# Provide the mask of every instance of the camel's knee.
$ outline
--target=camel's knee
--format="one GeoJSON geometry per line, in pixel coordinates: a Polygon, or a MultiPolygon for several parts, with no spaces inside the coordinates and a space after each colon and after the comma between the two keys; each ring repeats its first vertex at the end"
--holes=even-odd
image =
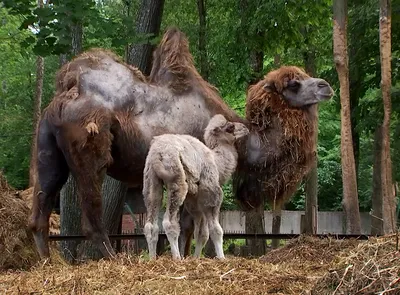
{"type": "Polygon", "coordinates": [[[149,240],[158,237],[159,229],[158,225],[156,223],[146,222],[145,226],[144,227],[144,233],[145,235],[149,240]]]}
{"type": "Polygon", "coordinates": [[[163,223],[163,228],[167,235],[171,236],[172,237],[178,239],[180,232],[180,227],[178,222],[167,220],[164,219],[162,225],[163,223]]]}

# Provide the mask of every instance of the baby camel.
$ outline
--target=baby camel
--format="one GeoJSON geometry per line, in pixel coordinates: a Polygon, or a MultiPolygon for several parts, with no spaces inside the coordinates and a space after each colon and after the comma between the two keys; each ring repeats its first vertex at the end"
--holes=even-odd
{"type": "Polygon", "coordinates": [[[147,219],[144,230],[148,245],[150,258],[155,258],[159,229],[157,221],[163,197],[163,185],[166,185],[167,195],[166,211],[162,223],[170,244],[173,259],[181,259],[178,243],[178,239],[180,231],[179,220],[179,208],[184,203],[185,207],[194,219],[194,237],[196,241],[194,257],[200,257],[202,249],[210,236],[215,247],[217,258],[224,258],[222,245],[223,231],[219,223],[219,212],[223,197],[221,186],[231,177],[236,168],[238,155],[234,144],[236,140],[247,135],[249,131],[245,125],[241,123],[228,122],[223,115],[218,114],[211,118],[205,130],[204,138],[205,144],[193,137],[188,135],[166,134],[154,137],[145,163],[143,193],[147,210],[147,219]]]}

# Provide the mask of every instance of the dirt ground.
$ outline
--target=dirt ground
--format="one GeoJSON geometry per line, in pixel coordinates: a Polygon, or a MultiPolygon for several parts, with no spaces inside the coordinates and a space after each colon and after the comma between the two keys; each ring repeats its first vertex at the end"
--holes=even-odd
{"type": "Polygon", "coordinates": [[[10,271],[0,273],[0,294],[7,294],[379,294],[400,294],[400,256],[396,248],[396,236],[391,236],[367,241],[324,239],[303,237],[293,240],[283,247],[272,251],[260,258],[253,259],[230,257],[222,261],[203,258],[199,260],[190,258],[182,261],[172,261],[168,253],[154,261],[148,261],[147,257],[122,254],[114,261],[88,262],[73,266],[66,264],[54,253],[50,263],[39,263],[27,271],[10,271]]]}

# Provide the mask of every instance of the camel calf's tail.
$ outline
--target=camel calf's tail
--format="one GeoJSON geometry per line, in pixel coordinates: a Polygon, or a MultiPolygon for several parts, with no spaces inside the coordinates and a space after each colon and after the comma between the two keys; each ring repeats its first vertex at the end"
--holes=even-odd
{"type": "Polygon", "coordinates": [[[179,161],[173,161],[169,155],[163,155],[162,160],[160,155],[157,157],[152,159],[152,163],[151,164],[154,171],[157,176],[165,182],[169,182],[173,181],[176,176],[176,174],[174,171],[174,165],[182,163],[179,161]]]}

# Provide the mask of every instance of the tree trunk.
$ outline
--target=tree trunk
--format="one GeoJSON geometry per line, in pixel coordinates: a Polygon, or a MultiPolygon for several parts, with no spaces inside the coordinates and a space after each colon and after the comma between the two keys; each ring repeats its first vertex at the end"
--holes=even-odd
{"type": "MultiPolygon", "coordinates": [[[[265,234],[264,217],[264,204],[261,204],[260,206],[253,209],[245,212],[245,229],[246,233],[251,234],[265,234]]],[[[265,254],[266,249],[265,244],[266,246],[265,240],[256,238],[257,239],[246,239],[246,243],[248,247],[248,254],[252,256],[260,256],[265,254]]]]}
{"type": "Polygon", "coordinates": [[[383,226],[383,230],[385,234],[392,233],[396,230],[396,204],[394,188],[392,177],[392,167],[390,151],[390,127],[391,105],[391,0],[380,0],[380,20],[379,24],[380,30],[380,44],[381,76],[381,85],[384,113],[384,117],[382,127],[382,142],[381,165],[382,200],[383,226]]]}
{"type": "MultiPolygon", "coordinates": [[[[318,159],[317,154],[318,130],[318,118],[314,123],[315,139],[313,149],[314,149],[315,157],[312,163],[312,167],[306,178],[305,187],[305,222],[304,233],[311,234],[316,234],[318,226],[318,178],[317,163],[318,159]]],[[[316,75],[315,54],[315,50],[308,50],[304,54],[305,69],[308,74],[313,77],[316,75]]],[[[312,107],[318,108],[318,104],[312,107]]],[[[318,112],[317,110],[317,115],[318,117],[318,112]]]]}
{"type": "MultiPolygon", "coordinates": [[[[102,188],[102,195],[103,219],[103,223],[108,234],[117,234],[119,228],[121,224],[121,217],[122,217],[126,194],[127,190],[127,186],[121,182],[114,179],[106,175],[102,188]]],[[[92,259],[97,260],[103,257],[102,253],[93,245],[91,241],[87,241],[86,240],[81,259],[92,259]]],[[[116,242],[114,246],[116,249],[116,242]]]]}
{"type": "MultiPolygon", "coordinates": [[[[78,235],[82,234],[81,225],[81,214],[80,201],[78,200],[77,193],[76,183],[71,174],[60,193],[60,235],[78,235]]],[[[75,56],[82,51],[82,46],[83,30],[81,24],[78,23],[71,26],[71,37],[72,41],[71,48],[71,55],[75,56]]],[[[77,248],[81,241],[64,241],[60,243],[62,250],[61,252],[65,260],[71,263],[75,262],[78,258],[78,252],[77,248]]],[[[60,56],[60,63],[64,61],[60,56]]]]}
{"type": "MultiPolygon", "coordinates": [[[[77,194],[76,183],[73,177],[70,175],[67,181],[61,190],[60,195],[60,235],[82,235],[81,224],[81,210],[78,199],[77,194]]],[[[77,262],[78,257],[78,246],[81,241],[66,240],[60,242],[61,253],[65,260],[71,263],[77,262]]]]}
{"type": "Polygon", "coordinates": [[[34,104],[33,121],[33,128],[34,132],[32,140],[31,151],[30,167],[29,172],[29,187],[33,186],[36,180],[37,176],[36,158],[37,150],[36,137],[38,125],[40,119],[41,113],[41,106],[43,87],[44,63],[44,58],[40,56],[37,56],[37,62],[36,60],[37,65],[36,80],[36,88],[34,104]]]}
{"type": "Polygon", "coordinates": [[[203,79],[208,80],[209,71],[208,64],[207,54],[206,43],[206,34],[207,28],[206,17],[206,13],[205,0],[197,0],[199,19],[199,40],[198,47],[199,45],[200,65],[200,72],[203,78],[203,79]]]}
{"type": "MultiPolygon", "coordinates": [[[[36,78],[36,88],[34,104],[33,117],[33,134],[31,148],[31,153],[29,175],[29,187],[33,187],[37,177],[36,173],[37,173],[36,161],[37,157],[36,156],[37,152],[36,137],[38,125],[40,119],[41,113],[41,106],[43,87],[44,63],[44,58],[40,56],[37,56],[36,65],[37,65],[36,78]]],[[[43,0],[38,0],[38,7],[43,9],[43,0]]]]}
{"type": "Polygon", "coordinates": [[[339,78],[340,86],[341,114],[341,149],[342,169],[343,191],[343,208],[346,218],[346,233],[357,234],[361,233],[361,225],[359,209],[355,163],[353,149],[351,126],[350,106],[349,87],[349,81],[347,43],[347,0],[334,0],[333,4],[334,18],[333,34],[334,42],[334,59],[339,78]]]}
{"type": "Polygon", "coordinates": [[[68,63],[67,62],[67,55],[65,54],[60,54],[59,59],[59,64],[61,68],[64,64],[68,63]]]}
{"type": "Polygon", "coordinates": [[[142,0],[140,9],[139,10],[136,23],[136,32],[141,38],[145,38],[141,42],[131,45],[128,62],[139,68],[145,75],[149,75],[151,70],[151,58],[155,46],[151,44],[152,39],[159,34],[164,6],[164,0],[142,0]]]}
{"type": "Polygon", "coordinates": [[[82,52],[83,33],[83,29],[82,24],[78,23],[78,24],[73,25],[71,29],[72,45],[71,53],[73,58],[75,56],[82,52]]]}
{"type": "Polygon", "coordinates": [[[383,234],[383,205],[382,190],[383,184],[381,179],[382,171],[382,146],[382,126],[378,126],[375,131],[374,146],[374,153],[373,176],[373,187],[371,200],[372,200],[371,225],[371,235],[379,235],[383,234]]]}

